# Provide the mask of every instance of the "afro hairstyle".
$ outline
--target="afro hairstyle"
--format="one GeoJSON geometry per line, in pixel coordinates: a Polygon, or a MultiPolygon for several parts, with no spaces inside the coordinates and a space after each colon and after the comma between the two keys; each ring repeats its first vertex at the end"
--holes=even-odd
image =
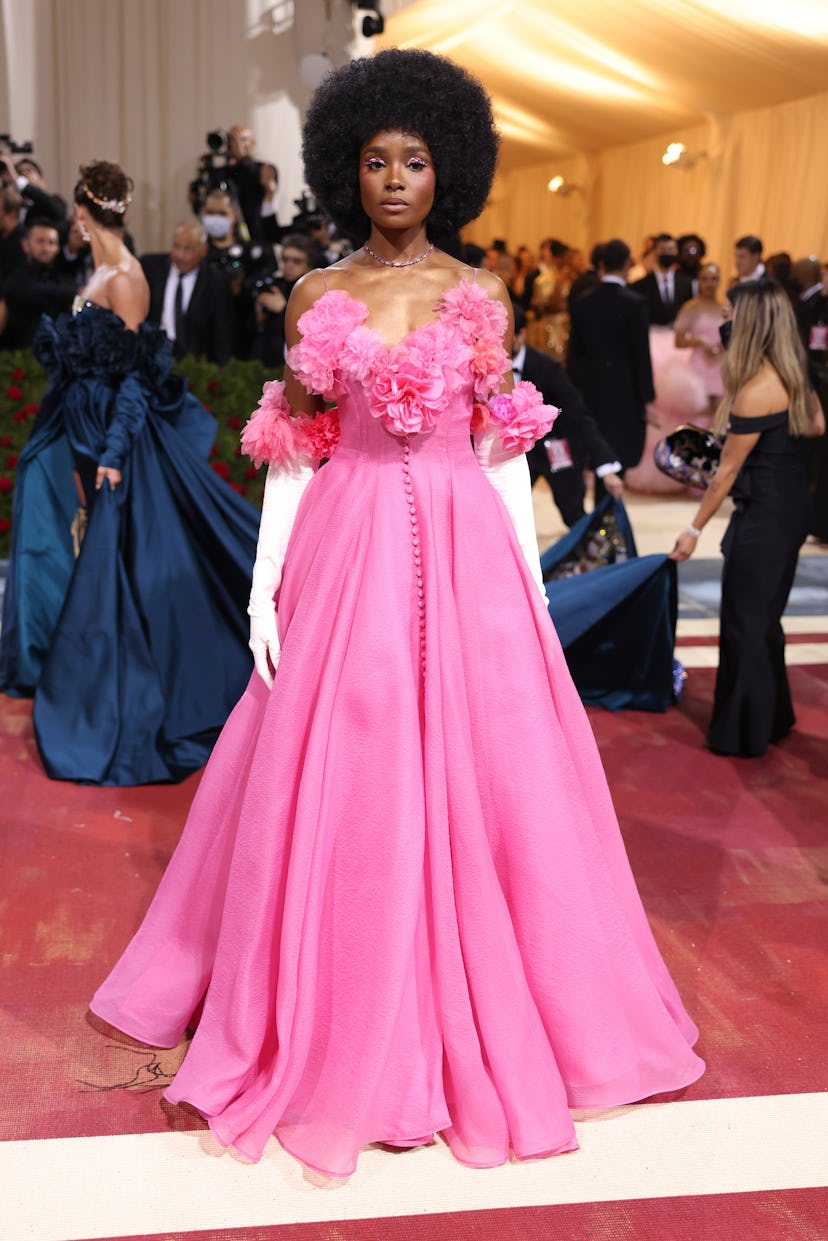
{"type": "Polygon", "coordinates": [[[303,154],[307,183],[325,211],[345,234],[361,244],[370,234],[370,222],[361,205],[358,176],[360,151],[364,143],[380,131],[399,130],[416,135],[426,142],[433,158],[436,180],[435,201],[425,226],[431,241],[447,238],[479,215],[485,204],[495,171],[499,142],[488,95],[482,85],[456,63],[422,49],[384,49],[374,57],[353,60],[324,79],[308,108],[303,137],[303,154]]]}

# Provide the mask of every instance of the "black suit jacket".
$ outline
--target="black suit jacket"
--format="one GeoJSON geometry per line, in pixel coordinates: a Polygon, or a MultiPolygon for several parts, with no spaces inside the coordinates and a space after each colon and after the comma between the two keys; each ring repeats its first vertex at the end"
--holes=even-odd
{"type": "MultiPolygon", "coordinates": [[[[223,273],[205,260],[200,264],[194,288],[184,317],[185,321],[183,339],[174,341],[173,350],[176,359],[190,354],[204,357],[222,367],[228,362],[233,353],[233,309],[228,283],[223,273]]],[[[170,254],[157,253],[142,256],[140,260],[150,288],[150,304],[148,319],[159,325],[162,320],[165,291],[171,265],[170,254]]]]}
{"type": "Polygon", "coordinates": [[[45,312],[53,317],[71,308],[76,292],[76,287],[73,281],[59,271],[55,262],[45,267],[37,266],[28,260],[9,274],[5,282],[3,292],[8,308],[8,322],[3,338],[3,349],[21,349],[30,348],[42,316],[45,312]]]}
{"type": "Polygon", "coordinates": [[[681,306],[693,296],[692,279],[676,269],[673,274],[674,286],[674,299],[668,303],[663,301],[655,272],[650,272],[646,276],[630,285],[630,289],[643,297],[647,305],[650,323],[656,325],[669,325],[674,322],[681,306]]]}
{"type": "Polygon", "coordinates": [[[624,468],[638,464],[644,445],[646,404],[654,399],[647,307],[643,299],[630,289],[612,282],[603,282],[590,294],[572,305],[567,365],[569,376],[582,393],[600,431],[613,446],[624,468]]]}
{"type": "Polygon", "coordinates": [[[582,469],[588,457],[593,468],[616,461],[617,455],[600,431],[596,421],[589,412],[580,393],[571,381],[560,363],[538,350],[526,346],[522,378],[533,383],[544,398],[544,403],[556,406],[561,410],[552,427],[550,437],[568,440],[574,467],[582,469]]]}
{"type": "Polygon", "coordinates": [[[59,195],[46,192],[29,182],[20,193],[29,209],[28,213],[31,218],[39,218],[51,220],[56,224],[62,224],[66,217],[67,212],[65,200],[59,195]]]}

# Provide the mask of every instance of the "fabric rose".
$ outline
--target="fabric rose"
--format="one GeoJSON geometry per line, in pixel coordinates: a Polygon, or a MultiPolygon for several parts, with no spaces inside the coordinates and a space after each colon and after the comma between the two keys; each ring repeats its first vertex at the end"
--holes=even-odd
{"type": "Polygon", "coordinates": [[[544,405],[542,396],[531,382],[521,380],[510,393],[497,394],[489,403],[491,418],[497,425],[497,433],[506,448],[515,453],[528,451],[538,439],[548,433],[560,411],[557,407],[544,405]]]}
{"type": "Polygon", "coordinates": [[[475,341],[472,347],[471,370],[474,377],[474,395],[477,400],[485,401],[492,392],[496,392],[501,385],[504,375],[510,368],[510,360],[501,340],[490,337],[481,337],[475,341]]]}
{"type": "Polygon", "coordinates": [[[309,454],[316,461],[330,458],[340,442],[340,427],[338,409],[331,408],[311,418],[302,418],[298,420],[301,424],[300,433],[309,454]]]}
{"type": "Polygon", "coordinates": [[[338,411],[334,408],[313,416],[293,415],[284,392],[284,381],[271,381],[265,384],[258,406],[241,432],[241,450],[249,455],[257,468],[265,463],[281,465],[300,460],[319,460],[330,457],[338,444],[340,436],[338,411]]]}
{"type": "Polygon", "coordinates": [[[431,430],[442,412],[447,407],[450,394],[445,375],[438,361],[409,346],[398,346],[390,351],[387,363],[376,377],[370,396],[370,411],[392,434],[405,435],[431,430]]]}
{"type": "Polygon", "coordinates": [[[464,280],[443,293],[441,316],[443,322],[454,328],[471,349],[471,369],[474,380],[474,397],[483,402],[500,387],[503,376],[509,368],[510,362],[502,343],[508,325],[508,315],[502,303],[491,297],[483,286],[475,282],[464,280]]]}
{"type": "Polygon", "coordinates": [[[342,373],[347,375],[359,384],[367,386],[372,383],[382,366],[389,351],[381,336],[374,330],[359,324],[351,333],[343,347],[340,356],[340,368],[342,373]]]}
{"type": "Polygon", "coordinates": [[[286,358],[289,367],[309,392],[321,394],[325,399],[332,399],[340,390],[341,355],[350,336],[368,317],[368,307],[363,303],[353,298],[344,290],[328,290],[299,318],[297,326],[302,335],[300,341],[289,349],[286,358]]]}
{"type": "Polygon", "coordinates": [[[456,327],[466,341],[482,338],[491,338],[502,342],[509,321],[505,306],[499,301],[490,297],[486,289],[476,281],[462,280],[443,294],[441,299],[443,308],[442,317],[443,321],[456,327]]]}
{"type": "Polygon", "coordinates": [[[284,381],[270,381],[265,383],[257,408],[241,432],[241,448],[250,457],[257,468],[266,462],[282,463],[293,459],[296,453],[296,445],[290,408],[284,393],[284,381]]]}

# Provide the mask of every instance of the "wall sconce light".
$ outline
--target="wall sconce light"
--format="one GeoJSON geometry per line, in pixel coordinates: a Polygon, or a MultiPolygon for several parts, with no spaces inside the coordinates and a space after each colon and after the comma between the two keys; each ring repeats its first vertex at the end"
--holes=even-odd
{"type": "Polygon", "coordinates": [[[576,183],[566,182],[562,176],[556,175],[548,182],[548,190],[563,197],[567,197],[574,192],[584,193],[583,187],[576,183]]]}
{"type": "Polygon", "coordinates": [[[674,167],[684,169],[691,169],[699,159],[706,157],[707,152],[689,152],[683,143],[675,142],[668,145],[662,157],[662,163],[667,167],[674,167]]]}

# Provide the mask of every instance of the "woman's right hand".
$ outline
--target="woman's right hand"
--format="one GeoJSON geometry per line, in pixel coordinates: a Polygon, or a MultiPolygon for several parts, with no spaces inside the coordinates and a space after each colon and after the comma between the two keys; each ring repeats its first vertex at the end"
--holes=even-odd
{"type": "Polygon", "coordinates": [[[692,555],[696,548],[698,539],[690,531],[685,529],[678,535],[673,549],[669,555],[669,559],[679,562],[685,561],[692,555]]]}
{"type": "Polygon", "coordinates": [[[262,615],[251,615],[249,647],[253,655],[256,671],[269,690],[273,685],[275,672],[279,662],[281,653],[275,612],[272,608],[269,613],[262,615]]]}
{"type": "Polygon", "coordinates": [[[99,466],[97,469],[95,485],[96,491],[102,488],[104,481],[108,481],[110,486],[110,490],[114,490],[117,485],[122,481],[122,475],[120,470],[110,467],[99,466]]]}

